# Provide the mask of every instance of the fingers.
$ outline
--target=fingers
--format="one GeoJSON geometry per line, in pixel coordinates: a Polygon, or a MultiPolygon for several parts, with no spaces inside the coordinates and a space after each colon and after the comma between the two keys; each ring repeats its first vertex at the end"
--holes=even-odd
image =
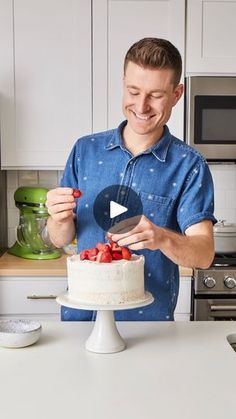
{"type": "Polygon", "coordinates": [[[61,187],[50,190],[47,194],[46,207],[48,208],[48,212],[55,221],[62,221],[70,217],[73,217],[73,210],[76,206],[75,200],[72,194],[73,190],[72,188],[64,188],[61,187]]]}
{"type": "Polygon", "coordinates": [[[133,234],[121,239],[118,239],[117,244],[120,246],[125,246],[131,248],[130,246],[137,245],[139,244],[140,247],[138,247],[139,249],[143,248],[143,244],[148,238],[148,234],[145,232],[140,232],[142,233],[133,234]]]}
{"type": "Polygon", "coordinates": [[[140,217],[133,217],[123,221],[117,224],[111,228],[107,234],[108,238],[112,238],[113,241],[119,241],[134,234],[141,232],[147,228],[146,225],[146,220],[147,220],[145,216],[142,216],[140,220],[140,217]],[[138,225],[137,223],[138,220],[138,225]]]}
{"type": "Polygon", "coordinates": [[[107,234],[108,239],[110,239],[118,243],[119,246],[125,246],[132,250],[140,250],[146,248],[152,250],[159,248],[159,240],[158,238],[159,234],[157,231],[158,227],[153,224],[149,219],[144,216],[142,216],[138,224],[132,229],[123,233],[119,233],[112,234],[111,229],[107,234]]]}

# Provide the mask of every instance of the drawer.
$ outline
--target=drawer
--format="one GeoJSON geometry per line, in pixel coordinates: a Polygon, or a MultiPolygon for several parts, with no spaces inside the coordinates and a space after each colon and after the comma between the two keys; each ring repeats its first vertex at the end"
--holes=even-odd
{"type": "Polygon", "coordinates": [[[26,277],[28,278],[16,277],[12,278],[6,277],[0,279],[0,315],[29,314],[56,314],[60,312],[60,305],[55,301],[55,297],[67,290],[67,278],[39,277],[26,277]]]}

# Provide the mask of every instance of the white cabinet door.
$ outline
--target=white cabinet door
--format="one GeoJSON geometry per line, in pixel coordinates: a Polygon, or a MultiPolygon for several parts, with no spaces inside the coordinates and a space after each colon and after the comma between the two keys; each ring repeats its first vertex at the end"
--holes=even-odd
{"type": "Polygon", "coordinates": [[[191,306],[191,277],[180,277],[180,283],[179,294],[176,309],[174,315],[175,320],[178,321],[186,321],[190,320],[191,306]]]}
{"type": "MultiPolygon", "coordinates": [[[[135,42],[144,37],[156,37],[165,38],[171,41],[179,50],[184,60],[185,13],[185,0],[168,0],[164,1],[156,0],[101,0],[98,2],[94,1],[93,12],[93,126],[94,132],[116,127],[124,118],[121,107],[122,93],[123,61],[128,48],[135,42]]],[[[183,100],[181,100],[174,109],[169,123],[168,124],[173,133],[181,139],[183,136],[183,100]]]]}
{"type": "Polygon", "coordinates": [[[72,145],[78,137],[91,131],[91,7],[91,1],[77,0],[33,0],[0,0],[0,59],[1,129],[1,159],[3,168],[39,168],[62,169],[72,145]]]}
{"type": "Polygon", "coordinates": [[[67,278],[41,277],[1,277],[0,282],[0,316],[21,316],[30,315],[39,317],[46,315],[59,315],[60,311],[60,306],[56,301],[56,297],[66,291],[67,287],[67,278]]]}
{"type": "Polygon", "coordinates": [[[236,74],[236,49],[235,45],[236,35],[236,0],[187,0],[187,24],[186,37],[187,41],[186,46],[186,72],[188,76],[192,73],[232,74],[236,74]]]}

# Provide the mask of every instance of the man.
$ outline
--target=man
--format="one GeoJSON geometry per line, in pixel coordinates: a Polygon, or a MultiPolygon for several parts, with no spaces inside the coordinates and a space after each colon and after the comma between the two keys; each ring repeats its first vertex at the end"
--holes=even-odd
{"type": "MultiPolygon", "coordinates": [[[[47,205],[50,216],[48,220],[48,229],[51,240],[58,248],[72,241],[77,233],[78,239],[78,251],[94,246],[98,241],[104,241],[107,233],[97,226],[92,213],[93,203],[98,193],[109,185],[119,184],[129,186],[142,198],[143,214],[137,226],[125,233],[112,235],[112,240],[119,244],[145,256],[145,288],[152,293],[155,299],[154,303],[141,309],[123,310],[116,313],[116,320],[172,320],[177,300],[179,287],[179,278],[178,265],[193,267],[207,268],[211,263],[214,256],[213,225],[216,221],[213,215],[214,204],[212,180],[209,169],[203,157],[195,150],[171,135],[166,125],[171,115],[172,109],[183,95],[183,86],[180,82],[182,67],[181,57],[177,49],[167,40],[152,38],[146,38],[133,44],[125,56],[123,84],[123,110],[126,120],[116,129],[88,136],[77,141],[69,157],[60,187],[48,192],[47,205]],[[82,199],[75,203],[71,188],[79,188],[84,194],[82,199]],[[74,221],[75,209],[77,217],[76,228],[74,221]]],[[[64,319],[94,319],[93,313],[88,311],[64,309],[64,319]]]]}

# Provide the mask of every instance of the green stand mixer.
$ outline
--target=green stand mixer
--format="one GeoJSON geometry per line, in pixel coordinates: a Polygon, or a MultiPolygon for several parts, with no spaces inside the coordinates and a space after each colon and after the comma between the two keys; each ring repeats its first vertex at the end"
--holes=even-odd
{"type": "Polygon", "coordinates": [[[51,243],[47,243],[43,238],[43,234],[46,224],[48,216],[46,205],[45,205],[48,189],[35,187],[20,187],[15,192],[14,196],[16,207],[20,210],[19,224],[16,234],[16,242],[8,251],[8,253],[27,259],[50,259],[59,258],[61,255],[60,251],[55,248],[51,243]]]}

